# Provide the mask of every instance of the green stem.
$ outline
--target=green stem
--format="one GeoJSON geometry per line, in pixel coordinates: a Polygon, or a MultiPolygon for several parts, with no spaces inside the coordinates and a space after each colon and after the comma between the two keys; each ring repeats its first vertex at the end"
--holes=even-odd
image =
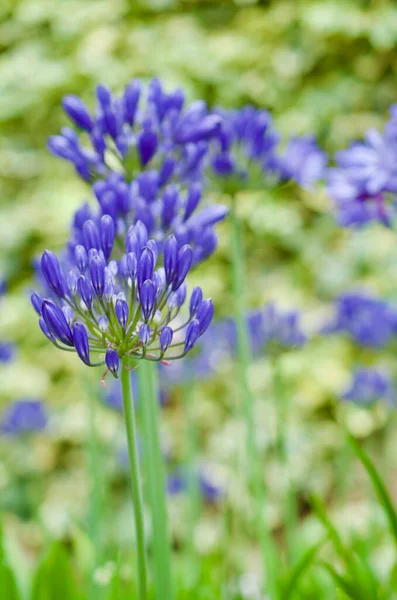
{"type": "Polygon", "coordinates": [[[249,368],[251,357],[249,334],[246,321],[247,312],[245,292],[247,288],[246,277],[246,269],[240,224],[236,212],[236,198],[234,194],[231,199],[232,245],[232,262],[234,302],[237,337],[238,372],[240,381],[241,399],[245,412],[246,430],[246,441],[248,485],[253,487],[255,519],[264,561],[264,565],[266,572],[266,585],[272,600],[277,598],[277,591],[275,561],[276,556],[270,532],[263,518],[263,511],[266,501],[266,491],[260,467],[254,424],[254,396],[251,389],[249,379],[249,368]]]}
{"type": "Polygon", "coordinates": [[[130,375],[127,360],[123,358],[123,363],[121,377],[121,381],[125,422],[126,428],[129,458],[132,495],[135,523],[135,527],[137,550],[138,574],[138,600],[147,600],[148,596],[147,585],[147,568],[144,526],[143,506],[142,493],[139,469],[136,429],[130,375]]]}
{"type": "Polygon", "coordinates": [[[187,453],[186,470],[188,478],[189,521],[188,534],[188,545],[190,558],[192,578],[192,584],[196,586],[200,573],[200,566],[197,560],[194,541],[196,525],[200,516],[202,505],[202,497],[200,492],[199,475],[197,460],[198,452],[198,434],[196,422],[193,412],[193,381],[187,381],[183,387],[183,397],[185,409],[186,423],[185,430],[187,434],[187,453]]]}
{"type": "Polygon", "coordinates": [[[288,396],[283,381],[280,359],[275,358],[271,366],[273,378],[274,397],[277,413],[277,447],[279,459],[285,476],[287,479],[285,491],[284,517],[285,521],[285,532],[287,556],[288,561],[293,561],[294,557],[295,543],[295,534],[297,525],[298,515],[296,492],[292,481],[289,475],[289,461],[287,444],[288,422],[288,415],[289,409],[288,396]]]}
{"type": "Polygon", "coordinates": [[[158,418],[158,401],[159,395],[157,377],[157,365],[143,359],[137,372],[139,377],[139,407],[141,411],[144,437],[143,453],[147,478],[148,492],[152,523],[153,547],[156,597],[160,600],[169,600],[173,599],[171,568],[171,552],[168,534],[164,463],[161,449],[158,418]]]}

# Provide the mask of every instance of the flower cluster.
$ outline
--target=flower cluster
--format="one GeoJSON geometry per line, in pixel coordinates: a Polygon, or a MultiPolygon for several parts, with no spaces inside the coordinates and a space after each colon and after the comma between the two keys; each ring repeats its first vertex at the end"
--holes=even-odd
{"type": "MultiPolygon", "coordinates": [[[[6,342],[0,341],[0,363],[6,363],[10,362],[13,358],[15,354],[15,348],[13,344],[6,342]]],[[[4,295],[7,289],[7,285],[5,280],[0,280],[0,298],[4,295]]]]}
{"type": "Polygon", "coordinates": [[[379,348],[384,346],[390,341],[397,331],[397,310],[386,302],[382,300],[358,293],[342,294],[336,301],[335,310],[336,313],[332,322],[323,329],[323,333],[345,332],[357,343],[363,346],[375,347],[379,348]]]}
{"type": "Polygon", "coordinates": [[[343,394],[342,399],[366,407],[371,405],[378,400],[384,400],[390,408],[397,408],[397,397],[396,390],[389,375],[381,371],[374,368],[358,368],[354,373],[352,382],[348,390],[343,394]]]}
{"type": "Polygon", "coordinates": [[[48,417],[46,409],[42,401],[32,399],[22,399],[12,403],[5,411],[0,422],[0,432],[9,435],[18,435],[36,432],[43,430],[46,426],[48,421],[48,417]]]}
{"type": "Polygon", "coordinates": [[[99,213],[92,211],[88,204],[83,205],[75,214],[69,248],[73,253],[76,245],[85,244],[87,220],[93,221],[99,228],[102,215],[110,215],[116,224],[116,237],[124,237],[128,227],[140,221],[146,226],[149,237],[155,239],[161,250],[165,239],[171,233],[175,235],[179,248],[188,243],[193,247],[193,265],[197,264],[212,254],[216,248],[217,240],[213,227],[226,216],[228,211],[225,206],[217,204],[208,205],[200,209],[202,197],[202,185],[197,182],[190,184],[184,192],[179,184],[171,183],[164,186],[158,171],[152,170],[141,173],[129,185],[121,174],[111,173],[106,180],[96,182],[92,187],[99,204],[99,213]]]}
{"type": "Polygon", "coordinates": [[[91,367],[106,363],[107,368],[117,378],[122,357],[155,361],[172,360],[183,357],[191,350],[210,324],[214,312],[212,300],[203,300],[202,290],[196,286],[190,297],[188,316],[180,320],[179,314],[187,295],[186,276],[192,264],[193,252],[189,244],[179,248],[175,236],[171,235],[165,240],[161,253],[155,240],[149,238],[145,225],[140,222],[128,228],[118,259],[112,258],[115,241],[115,224],[111,216],[104,215],[97,226],[94,221],[89,220],[84,223],[85,243],[74,247],[74,265],[67,261],[68,269],[67,273],[54,253],[47,251],[41,257],[41,272],[52,295],[52,299],[46,299],[34,292],[31,297],[32,304],[39,316],[39,324],[43,332],[57,347],[67,351],[76,351],[83,362],[91,367]],[[93,363],[91,357],[95,353],[103,356],[99,361],[93,363]]]}
{"type": "MultiPolygon", "coordinates": [[[[281,352],[289,349],[303,346],[308,338],[302,330],[299,313],[295,311],[282,312],[270,303],[263,308],[252,312],[247,315],[246,322],[251,348],[251,353],[253,357],[259,356],[265,353],[269,354],[281,352]]],[[[198,346],[199,352],[181,364],[163,368],[164,379],[173,383],[177,383],[197,377],[204,379],[212,375],[220,363],[236,355],[237,349],[237,327],[234,319],[228,318],[214,324],[198,346]]]]}
{"type": "Polygon", "coordinates": [[[330,169],[328,175],[328,193],[335,202],[337,207],[339,223],[343,226],[361,226],[369,222],[378,221],[389,227],[395,213],[397,188],[397,105],[392,105],[391,110],[391,118],[382,133],[372,129],[368,131],[363,141],[356,142],[349,149],[336,153],[336,166],[330,169]]]}
{"type": "Polygon", "coordinates": [[[155,168],[160,171],[162,179],[167,180],[174,176],[179,181],[192,180],[200,177],[209,140],[220,131],[220,116],[209,114],[205,103],[201,101],[186,105],[184,93],[179,88],[167,94],[158,79],[152,79],[145,89],[139,80],[132,80],[119,97],[114,96],[104,85],[98,85],[96,91],[97,105],[92,114],[79,97],[72,95],[63,98],[63,108],[72,122],[87,138],[90,146],[84,146],[77,131],[68,127],[62,129],[60,135],[51,136],[48,143],[49,150],[55,155],[72,163],[80,177],[88,181],[105,178],[112,172],[123,173],[129,181],[146,168],[155,168]]]}
{"type": "Polygon", "coordinates": [[[241,188],[241,179],[245,180],[245,185],[254,186],[263,185],[264,179],[275,182],[294,180],[300,185],[307,187],[324,177],[327,163],[327,156],[318,146],[312,136],[293,137],[287,143],[283,152],[279,146],[280,138],[273,125],[270,112],[245,105],[242,109],[227,111],[219,108],[217,112],[222,118],[220,132],[210,141],[210,161],[213,172],[219,178],[226,178],[226,186],[235,180],[235,185],[241,188]]]}

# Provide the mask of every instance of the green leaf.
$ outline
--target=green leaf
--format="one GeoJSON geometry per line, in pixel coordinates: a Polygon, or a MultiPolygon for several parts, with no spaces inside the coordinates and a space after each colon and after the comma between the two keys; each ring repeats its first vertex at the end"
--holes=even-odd
{"type": "Polygon", "coordinates": [[[284,585],[284,590],[281,594],[281,600],[286,600],[290,598],[297,589],[298,583],[303,576],[311,566],[319,550],[323,545],[325,540],[323,540],[318,543],[308,548],[294,566],[289,574],[287,581],[284,585]]]}
{"type": "Polygon", "coordinates": [[[6,600],[19,600],[20,596],[18,590],[15,576],[13,572],[9,566],[3,562],[0,565],[0,598],[6,600]]]}
{"type": "Polygon", "coordinates": [[[354,451],[366,470],[372,482],[374,488],[383,507],[389,522],[390,529],[394,538],[396,544],[397,546],[397,514],[389,494],[383,482],[372,461],[352,436],[348,433],[348,439],[354,451]]]}
{"type": "Polygon", "coordinates": [[[33,581],[31,600],[81,600],[81,597],[77,590],[74,578],[73,570],[67,552],[61,544],[55,543],[52,547],[39,566],[33,581]]]}
{"type": "Polygon", "coordinates": [[[344,592],[348,598],[350,598],[353,600],[363,600],[363,597],[360,591],[356,586],[354,582],[349,578],[338,573],[333,566],[327,563],[322,563],[322,565],[328,572],[331,576],[338,588],[344,592]]]}

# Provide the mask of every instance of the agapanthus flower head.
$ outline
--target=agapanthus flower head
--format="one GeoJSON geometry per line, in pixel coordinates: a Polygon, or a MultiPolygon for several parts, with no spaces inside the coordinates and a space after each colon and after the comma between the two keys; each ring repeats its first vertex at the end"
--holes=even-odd
{"type": "Polygon", "coordinates": [[[397,137],[395,133],[397,128],[397,117],[396,110],[392,107],[390,120],[382,133],[372,129],[368,131],[363,141],[353,143],[348,149],[337,153],[335,159],[337,165],[328,171],[328,193],[336,204],[339,223],[343,226],[361,226],[370,222],[377,221],[389,226],[395,214],[397,187],[397,137]]]}
{"type": "Polygon", "coordinates": [[[366,407],[370,406],[379,400],[383,400],[391,408],[397,408],[397,397],[396,390],[390,375],[376,368],[360,367],[354,372],[352,381],[349,388],[342,396],[342,400],[354,403],[360,406],[366,407]]]}
{"type": "Polygon", "coordinates": [[[84,223],[85,245],[77,245],[74,250],[74,264],[68,259],[66,272],[56,255],[46,250],[41,259],[41,272],[51,293],[51,298],[44,298],[35,292],[31,298],[33,307],[39,315],[39,324],[46,337],[58,347],[67,351],[76,351],[81,360],[90,367],[103,363],[116,378],[123,357],[156,361],[172,360],[183,357],[193,348],[200,336],[204,334],[212,319],[213,307],[211,300],[202,300],[193,313],[189,311],[184,320],[179,316],[187,296],[186,277],[193,261],[193,251],[189,245],[179,247],[174,236],[170,236],[165,240],[162,251],[154,239],[150,239],[145,226],[141,221],[129,227],[125,235],[123,247],[115,247],[113,219],[105,214],[100,220],[99,227],[91,220],[84,223]],[[99,354],[99,360],[92,357],[99,354]]]}
{"type": "Polygon", "coordinates": [[[268,168],[273,171],[280,181],[284,181],[293,180],[301,186],[307,188],[311,186],[316,182],[324,178],[328,159],[327,155],[318,145],[314,137],[309,135],[298,137],[291,137],[287,142],[283,151],[272,155],[268,163],[268,168]]]}
{"type": "Polygon", "coordinates": [[[380,299],[365,294],[357,293],[347,293],[338,297],[335,304],[335,314],[332,321],[323,328],[322,332],[327,334],[332,333],[343,332],[350,336],[355,342],[363,346],[376,347],[378,348],[386,345],[396,333],[397,319],[397,310],[388,303],[380,299]]]}
{"type": "Polygon", "coordinates": [[[126,229],[140,221],[145,225],[149,236],[155,239],[161,251],[165,239],[172,233],[175,237],[179,248],[188,243],[193,249],[193,264],[197,264],[212,254],[217,246],[217,238],[215,232],[215,225],[226,217],[228,210],[224,205],[214,204],[202,206],[203,189],[201,183],[195,182],[182,189],[181,185],[174,183],[163,185],[158,171],[152,170],[142,173],[128,184],[123,175],[116,173],[110,174],[107,179],[96,182],[93,187],[94,192],[99,204],[99,211],[93,211],[88,205],[84,205],[76,213],[73,224],[72,237],[69,245],[73,252],[76,245],[88,246],[93,236],[107,236],[107,247],[104,239],[104,252],[106,256],[111,248],[114,237],[124,237],[126,229]],[[101,231],[100,218],[105,215],[112,216],[114,229],[101,231]]]}
{"type": "Polygon", "coordinates": [[[55,155],[71,162],[80,176],[87,181],[104,178],[112,171],[124,173],[129,181],[141,170],[155,168],[159,169],[164,183],[176,175],[179,180],[191,180],[200,176],[209,141],[220,131],[221,118],[217,115],[210,114],[205,103],[201,101],[186,104],[184,92],[178,89],[166,94],[159,79],[152,79],[146,87],[136,78],[128,84],[120,96],[115,96],[108,88],[101,84],[96,87],[96,108],[92,113],[78,96],[68,95],[63,100],[63,108],[77,130],[69,127],[63,128],[59,135],[51,136],[48,143],[50,151],[55,155]],[[89,145],[82,145],[83,133],[89,145]]]}
{"type": "Polygon", "coordinates": [[[46,408],[42,401],[34,399],[22,399],[14,402],[7,407],[2,416],[0,423],[0,432],[9,435],[21,435],[41,431],[46,427],[48,420],[48,416],[46,408]]]}
{"type": "Polygon", "coordinates": [[[250,106],[245,106],[238,110],[227,110],[220,108],[216,110],[222,119],[220,131],[211,144],[211,163],[214,173],[221,177],[234,177],[246,179],[253,175],[259,177],[266,170],[267,164],[278,142],[279,138],[273,127],[271,116],[268,111],[250,106]]]}

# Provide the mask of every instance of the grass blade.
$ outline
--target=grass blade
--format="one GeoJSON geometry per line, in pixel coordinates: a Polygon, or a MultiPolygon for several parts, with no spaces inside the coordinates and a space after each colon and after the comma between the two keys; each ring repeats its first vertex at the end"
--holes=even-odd
{"type": "Polygon", "coordinates": [[[397,514],[390,496],[383,482],[372,461],[352,436],[348,433],[348,439],[355,453],[368,473],[374,488],[383,507],[387,517],[394,540],[397,547],[397,514]]]}
{"type": "Polygon", "coordinates": [[[310,568],[320,549],[326,540],[323,540],[318,543],[308,548],[294,566],[289,575],[283,592],[281,595],[281,600],[288,600],[297,589],[298,583],[303,576],[308,570],[310,568]]]}

